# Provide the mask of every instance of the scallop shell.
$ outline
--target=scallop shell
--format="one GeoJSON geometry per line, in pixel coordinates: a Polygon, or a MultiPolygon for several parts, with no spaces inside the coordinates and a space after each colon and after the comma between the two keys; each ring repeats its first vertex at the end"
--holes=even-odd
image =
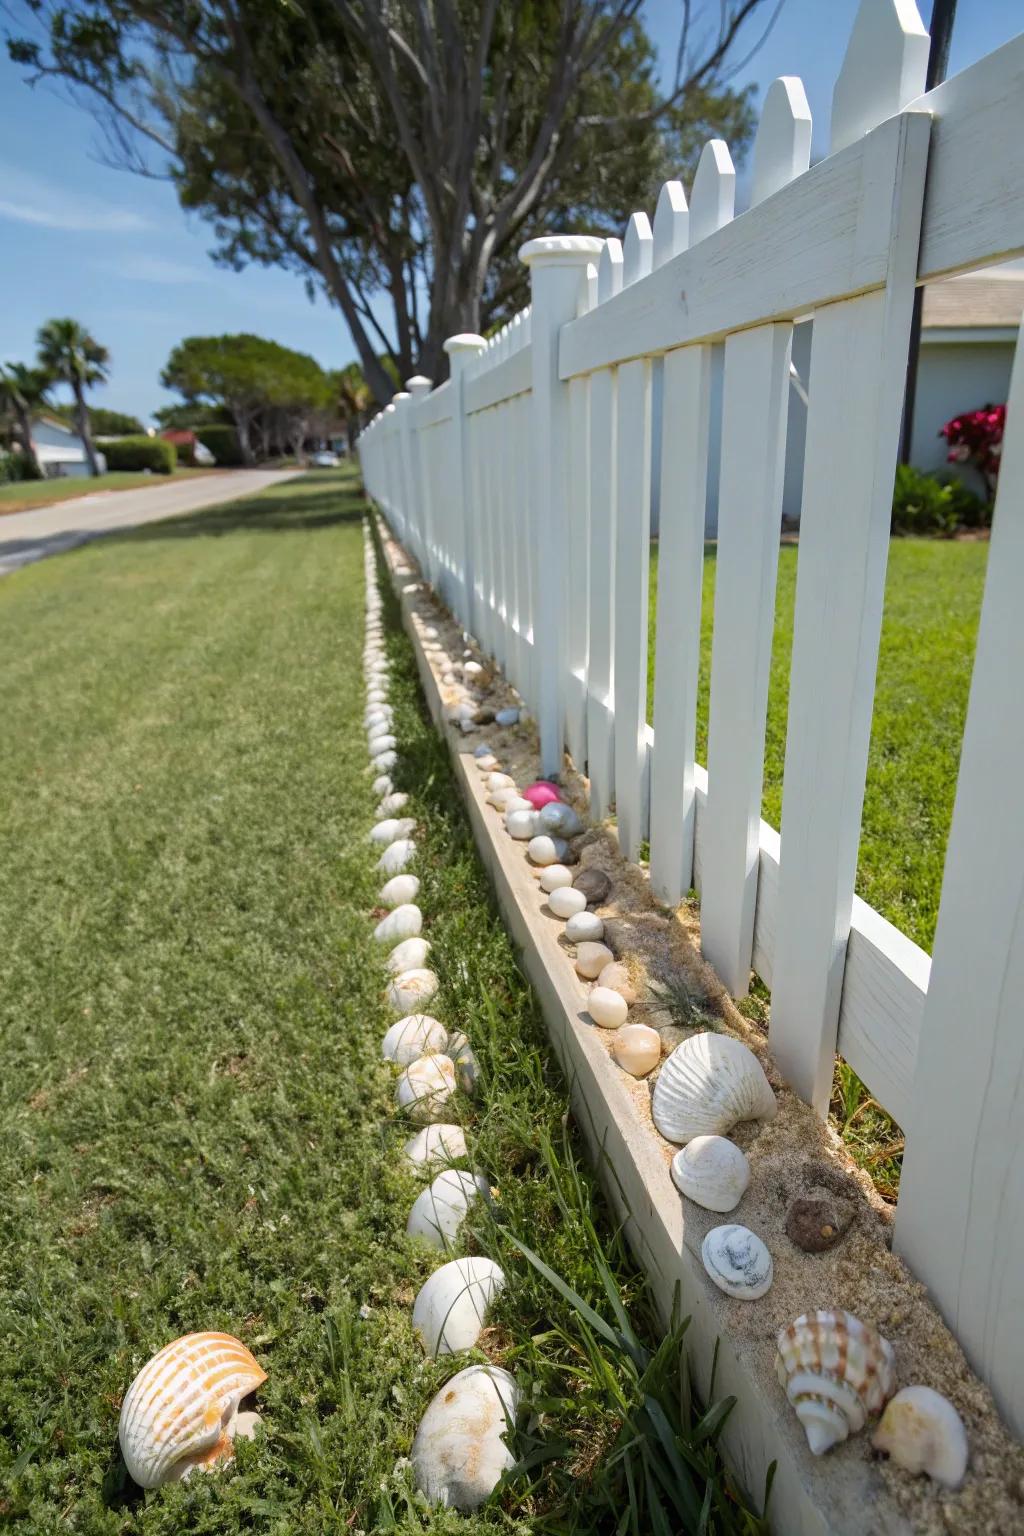
{"type": "Polygon", "coordinates": [[[672,1179],[683,1194],[705,1209],[721,1213],[730,1212],[738,1204],[749,1184],[750,1170],[748,1160],[741,1149],[724,1137],[715,1135],[701,1135],[693,1138],[674,1155],[671,1166],[672,1179]]]}
{"type": "Polygon", "coordinates": [[[968,1459],[968,1442],[965,1428],[958,1412],[947,1398],[925,1385],[912,1385],[898,1391],[887,1405],[872,1439],[873,1448],[889,1456],[900,1467],[912,1473],[925,1473],[934,1480],[951,1489],[959,1488],[964,1478],[968,1459]]]}
{"type": "Polygon", "coordinates": [[[528,845],[527,854],[533,864],[544,866],[562,862],[568,851],[568,846],[564,839],[543,833],[532,837],[528,845]]]}
{"type": "Polygon", "coordinates": [[[413,1204],[407,1223],[407,1235],[423,1238],[437,1249],[445,1249],[453,1243],[473,1201],[479,1196],[489,1196],[489,1187],[485,1178],[460,1169],[446,1169],[435,1178],[427,1189],[422,1191],[413,1204]]]}
{"type": "Polygon", "coordinates": [[[499,1265],[484,1257],[470,1257],[449,1261],[434,1272],[419,1291],[413,1307],[412,1322],[427,1355],[431,1358],[473,1348],[485,1325],[487,1307],[505,1286],[505,1276],[499,1265]]]}
{"type": "Polygon", "coordinates": [[[415,936],[401,941],[390,951],[385,962],[386,968],[390,974],[397,975],[405,971],[422,968],[425,964],[431,948],[430,942],[419,936],[415,936]]]}
{"type": "Polygon", "coordinates": [[[450,1163],[467,1155],[467,1144],[461,1127],[447,1123],[431,1123],[424,1127],[406,1142],[403,1150],[405,1158],[415,1167],[419,1167],[450,1163]]]}
{"type": "Polygon", "coordinates": [[[569,868],[561,864],[552,864],[542,868],[539,878],[540,887],[546,893],[550,893],[558,889],[569,887],[573,884],[572,872],[569,868]]]}
{"type": "Polygon", "coordinates": [[[427,1003],[436,995],[439,985],[439,980],[435,972],[427,968],[415,968],[401,972],[388,985],[385,996],[388,1005],[396,1014],[405,1015],[418,1010],[422,1005],[427,1003]]]}
{"type": "Polygon", "coordinates": [[[119,1421],[119,1440],[129,1475],[144,1489],[188,1476],[194,1468],[208,1466],[233,1456],[232,1441],[236,1432],[239,1403],[266,1380],[266,1374],[241,1342],[227,1333],[203,1332],[186,1335],[162,1348],[139,1372],[125,1394],[119,1421]]]}
{"type": "Polygon", "coordinates": [[[454,1375],[432,1399],[416,1432],[410,1454],[416,1485],[431,1503],[464,1511],[474,1511],[488,1498],[504,1473],[516,1463],[505,1442],[505,1436],[518,1411],[519,1395],[514,1379],[501,1367],[474,1365],[454,1375]]]}
{"type": "Polygon", "coordinates": [[[611,1055],[622,1069],[637,1078],[644,1076],[659,1063],[661,1055],[661,1040],[656,1030],[644,1024],[632,1024],[619,1028],[610,1038],[611,1055]]]}
{"type": "Polygon", "coordinates": [[[421,1055],[407,1067],[398,1080],[396,1098],[399,1108],[408,1112],[413,1120],[420,1124],[440,1119],[456,1087],[456,1074],[453,1062],[444,1054],[421,1055]]]}
{"type": "Polygon", "coordinates": [[[417,876],[402,873],[388,880],[379,892],[378,899],[382,905],[390,908],[414,902],[419,893],[420,882],[417,876]]]}
{"type": "Polygon", "coordinates": [[[376,868],[389,876],[403,872],[415,856],[416,844],[412,838],[403,838],[395,841],[386,848],[377,862],[376,868]]]}
{"type": "Polygon", "coordinates": [[[415,903],[403,903],[396,907],[375,926],[374,935],[375,942],[392,945],[407,938],[418,936],[422,928],[422,911],[415,903]]]}
{"type": "Polygon", "coordinates": [[[879,1413],[895,1387],[895,1358],[892,1346],[872,1328],[843,1310],[821,1310],[800,1316],[778,1334],[777,1376],[803,1425],[812,1454],[820,1455],[862,1428],[868,1415],[879,1413]]]}
{"type": "Polygon", "coordinates": [[[746,1227],[734,1223],[713,1227],[705,1236],[701,1250],[705,1270],[719,1289],[736,1299],[755,1300],[765,1295],[772,1283],[773,1269],[771,1254],[761,1239],[746,1227]]]}
{"type": "Polygon", "coordinates": [[[401,1019],[390,1027],[384,1037],[381,1050],[383,1059],[407,1066],[424,1055],[445,1054],[449,1034],[441,1022],[427,1014],[413,1013],[401,1019]]]}
{"type": "Polygon", "coordinates": [[[773,1118],[777,1109],[774,1093],[756,1057],[746,1045],[730,1036],[706,1031],[683,1040],[664,1064],[652,1096],[652,1115],[657,1129],[670,1141],[683,1145],[697,1135],[724,1134],[741,1121],[773,1118]]]}

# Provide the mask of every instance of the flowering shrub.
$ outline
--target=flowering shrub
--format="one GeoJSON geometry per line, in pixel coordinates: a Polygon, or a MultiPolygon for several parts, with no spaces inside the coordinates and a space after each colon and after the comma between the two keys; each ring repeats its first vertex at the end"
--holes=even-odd
{"type": "Polygon", "coordinates": [[[950,463],[971,464],[981,474],[990,498],[994,495],[1000,462],[1006,410],[1005,404],[989,406],[954,417],[941,428],[939,435],[945,438],[949,447],[947,458],[950,463]]]}

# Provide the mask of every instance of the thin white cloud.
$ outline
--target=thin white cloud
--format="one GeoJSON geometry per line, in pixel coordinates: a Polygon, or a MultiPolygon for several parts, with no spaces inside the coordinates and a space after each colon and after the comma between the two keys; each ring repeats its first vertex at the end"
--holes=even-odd
{"type": "Polygon", "coordinates": [[[63,188],[44,178],[28,174],[13,166],[0,161],[0,218],[36,227],[67,231],[112,233],[116,234],[140,232],[153,228],[151,222],[133,210],[63,188]]]}
{"type": "Polygon", "coordinates": [[[199,267],[167,258],[140,253],[125,255],[105,265],[105,269],[126,280],[163,284],[207,283],[210,279],[210,274],[199,267]]]}

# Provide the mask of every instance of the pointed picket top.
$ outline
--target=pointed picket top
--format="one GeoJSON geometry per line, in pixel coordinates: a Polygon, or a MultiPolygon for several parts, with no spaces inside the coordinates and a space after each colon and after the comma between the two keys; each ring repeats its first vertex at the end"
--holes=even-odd
{"type": "Polygon", "coordinates": [[[796,76],[782,76],[773,81],[766,94],[754,145],[751,206],[758,204],[805,172],[810,164],[812,118],[802,81],[796,76]]]}
{"type": "Polygon", "coordinates": [[[623,245],[623,286],[629,286],[648,274],[652,268],[653,246],[653,235],[648,217],[645,212],[633,212],[628,222],[623,245]]]}
{"type": "Polygon", "coordinates": [[[604,303],[620,291],[623,283],[623,253],[621,241],[613,237],[606,240],[598,263],[598,303],[604,303]]]}
{"type": "Polygon", "coordinates": [[[522,311],[523,325],[523,345],[525,346],[530,344],[532,337],[532,306],[528,306],[522,311]]]}
{"type": "Polygon", "coordinates": [[[523,344],[523,321],[521,313],[517,313],[513,318],[511,325],[511,352],[518,353],[523,344]]]}
{"type": "Polygon", "coordinates": [[[861,0],[833,96],[830,153],[834,153],[861,138],[880,123],[898,113],[925,90],[930,36],[922,23],[915,0],[861,0]]]}
{"type": "Polygon", "coordinates": [[[597,306],[597,301],[598,270],[596,264],[590,262],[580,275],[576,314],[579,318],[597,306]]]}
{"type": "Polygon", "coordinates": [[[728,147],[723,140],[711,140],[706,143],[700,157],[691,192],[689,227],[689,243],[692,248],[732,220],[734,215],[736,174],[728,147]]]}
{"type": "Polygon", "coordinates": [[[676,180],[664,182],[659,195],[653,229],[653,267],[657,268],[687,247],[689,235],[689,211],[682,183],[676,180]]]}

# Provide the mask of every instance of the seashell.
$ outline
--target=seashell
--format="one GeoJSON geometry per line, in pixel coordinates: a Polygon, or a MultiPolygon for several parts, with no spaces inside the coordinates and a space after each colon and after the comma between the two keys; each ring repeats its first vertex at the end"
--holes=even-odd
{"type": "Polygon", "coordinates": [[[414,902],[420,888],[420,880],[414,875],[403,874],[390,878],[379,892],[378,901],[389,908],[414,902]]]}
{"type": "Polygon", "coordinates": [[[424,626],[423,633],[424,638],[430,640],[437,640],[439,637],[439,632],[435,625],[424,626]]]}
{"type": "Polygon", "coordinates": [[[378,685],[374,685],[368,688],[367,695],[367,703],[386,703],[387,695],[386,689],[378,685]]]}
{"type": "Polygon", "coordinates": [[[385,995],[387,1004],[394,1013],[404,1015],[416,1011],[436,995],[439,985],[439,980],[434,970],[418,967],[401,972],[388,984],[385,995]]]}
{"type": "Polygon", "coordinates": [[[598,984],[620,993],[628,1004],[633,1004],[636,1000],[637,994],[628,967],[621,962],[616,961],[608,965],[599,973],[598,984]]]}
{"type": "Polygon", "coordinates": [[[587,941],[598,942],[604,938],[604,923],[597,915],[585,910],[576,913],[568,920],[564,931],[566,939],[574,944],[587,941]]]}
{"type": "Polygon", "coordinates": [[[457,1087],[454,1063],[444,1054],[421,1055],[411,1062],[399,1078],[396,1089],[396,1100],[399,1108],[408,1112],[413,1120],[419,1123],[440,1119],[446,1105],[457,1087]]]}
{"type": "Polygon", "coordinates": [[[391,950],[386,959],[385,966],[389,973],[396,976],[403,972],[422,968],[425,964],[431,948],[430,942],[417,935],[401,941],[391,950]]]}
{"type": "Polygon", "coordinates": [[[964,1478],[968,1459],[968,1444],[965,1426],[950,1400],[925,1385],[912,1385],[898,1391],[887,1405],[871,1442],[875,1449],[888,1455],[898,1466],[912,1473],[925,1473],[934,1480],[951,1489],[959,1488],[964,1478]]]}
{"type": "Polygon", "coordinates": [[[433,1123],[424,1127],[406,1142],[403,1151],[405,1158],[416,1167],[449,1163],[467,1155],[467,1147],[463,1131],[458,1125],[443,1123],[433,1123]]]}
{"type": "Polygon", "coordinates": [[[895,1360],[893,1347],[872,1328],[843,1310],[820,1310],[802,1315],[778,1333],[776,1368],[778,1378],[803,1425],[812,1454],[820,1455],[862,1428],[868,1415],[879,1413],[895,1387],[895,1360]]]}
{"type": "Polygon", "coordinates": [[[378,870],[388,875],[392,875],[403,872],[415,856],[416,846],[412,839],[405,838],[396,840],[385,849],[376,866],[378,870]]]}
{"type": "Polygon", "coordinates": [[[567,838],[575,837],[583,831],[583,824],[577,813],[570,805],[559,802],[553,802],[544,806],[539,813],[540,822],[544,831],[567,838]]]}
{"type": "Polygon", "coordinates": [[[563,839],[545,834],[541,834],[533,837],[529,843],[527,850],[527,854],[532,863],[543,866],[561,862],[567,851],[567,844],[563,839]]]}
{"type": "Polygon", "coordinates": [[[507,788],[516,789],[515,781],[510,775],[496,771],[490,771],[486,780],[486,788],[491,792],[507,788]]]}
{"type": "Polygon", "coordinates": [[[390,722],[381,721],[367,727],[367,739],[370,744],[384,736],[390,734],[390,722]]]}
{"type": "Polygon", "coordinates": [[[460,1031],[454,1031],[449,1038],[446,1052],[455,1064],[458,1085],[461,1091],[468,1095],[475,1094],[479,1078],[479,1065],[466,1035],[460,1031]]]}
{"type": "Polygon", "coordinates": [[[493,756],[492,750],[489,744],[485,743],[480,743],[474,749],[473,755],[478,760],[485,756],[493,756]]]}
{"type": "Polygon", "coordinates": [[[527,812],[535,815],[536,814],[529,802],[516,792],[506,801],[505,808],[506,823],[508,814],[518,811],[527,812]]]}
{"type": "Polygon", "coordinates": [[[554,864],[542,867],[539,879],[540,888],[546,893],[550,893],[558,889],[570,886],[572,882],[571,870],[562,864],[554,864]]]}
{"type": "Polygon", "coordinates": [[[535,838],[537,819],[537,813],[532,810],[515,809],[506,811],[505,820],[506,828],[512,838],[516,840],[525,841],[535,838]]]}
{"type": "Polygon", "coordinates": [[[397,829],[399,824],[397,818],[387,818],[374,825],[368,835],[370,841],[385,846],[394,841],[398,835],[397,829]]]}
{"type": "Polygon", "coordinates": [[[657,1065],[661,1056],[661,1040],[656,1030],[644,1024],[627,1024],[612,1035],[610,1043],[611,1054],[620,1068],[637,1078],[643,1077],[657,1065]]]}
{"type": "Polygon", "coordinates": [[[577,889],[582,890],[586,896],[588,905],[603,905],[610,894],[612,882],[607,874],[601,869],[592,866],[580,871],[573,882],[577,889]]]}
{"type": "Polygon", "coordinates": [[[464,1511],[474,1511],[490,1496],[503,1474],[515,1464],[515,1457],[505,1444],[505,1436],[518,1411],[519,1395],[514,1379],[503,1369],[489,1365],[473,1365],[453,1376],[432,1399],[419,1425],[409,1454],[417,1487],[431,1503],[464,1511]]]}
{"type": "Polygon", "coordinates": [[[374,780],[372,787],[372,792],[376,795],[387,795],[392,791],[393,785],[391,778],[387,774],[383,774],[374,780]]]}
{"type": "Polygon", "coordinates": [[[736,1299],[755,1300],[765,1295],[772,1283],[773,1269],[771,1254],[760,1238],[743,1225],[727,1224],[712,1228],[704,1238],[701,1250],[705,1270],[719,1289],[736,1299]]]}
{"type": "Polygon", "coordinates": [[[498,763],[498,759],[491,753],[486,753],[477,758],[476,763],[478,768],[481,773],[489,774],[497,769],[498,763]]]}
{"type": "Polygon", "coordinates": [[[412,1207],[407,1223],[407,1234],[413,1237],[422,1237],[434,1247],[443,1250],[452,1244],[474,1200],[480,1195],[489,1196],[489,1187],[484,1176],[457,1169],[448,1169],[437,1175],[428,1188],[418,1195],[412,1207]]]}
{"type": "Polygon", "coordinates": [[[486,797],[486,803],[497,810],[504,812],[508,807],[510,801],[519,798],[515,790],[506,788],[488,793],[486,797]]]}
{"type": "Polygon", "coordinates": [[[557,917],[566,920],[586,910],[586,900],[582,892],[577,891],[570,885],[558,887],[548,895],[548,905],[552,913],[557,917]]]}
{"type": "Polygon", "coordinates": [[[519,713],[518,709],[512,708],[506,708],[496,712],[495,717],[495,723],[500,726],[505,727],[515,725],[519,719],[519,713]]]}
{"type": "Polygon", "coordinates": [[[376,942],[392,944],[409,937],[414,937],[422,931],[422,910],[414,903],[401,903],[376,925],[373,936],[376,942]]]}
{"type": "Polygon", "coordinates": [[[548,781],[542,780],[533,782],[523,790],[523,795],[531,804],[538,811],[552,802],[561,802],[562,798],[556,786],[548,781]]]}
{"type": "Polygon", "coordinates": [[[364,713],[364,726],[367,730],[379,724],[386,724],[390,722],[393,716],[392,708],[385,706],[372,706],[364,713]]]}
{"type": "Polygon", "coordinates": [[[457,683],[456,675],[450,670],[443,673],[441,679],[443,686],[453,686],[457,683]]]}
{"type": "Polygon", "coordinates": [[[478,676],[484,672],[484,667],[478,662],[474,660],[469,660],[464,663],[463,672],[466,677],[478,676]]]}
{"type": "Polygon", "coordinates": [[[785,1229],[790,1240],[805,1253],[823,1253],[833,1248],[840,1242],[855,1218],[856,1208],[851,1202],[838,1199],[830,1194],[823,1198],[803,1197],[795,1199],[786,1214],[785,1229]]]}
{"type": "Polygon", "coordinates": [[[384,750],[377,753],[372,753],[371,769],[385,771],[389,770],[396,766],[398,759],[397,751],[391,750],[384,750]]]}
{"type": "Polygon", "coordinates": [[[433,1273],[421,1288],[414,1302],[412,1323],[429,1358],[473,1348],[485,1326],[487,1307],[505,1286],[505,1276],[499,1265],[483,1256],[450,1260],[433,1273]]]}
{"type": "Polygon", "coordinates": [[[726,1035],[704,1031],[681,1042],[665,1063],[652,1095],[652,1114],[656,1127],[667,1140],[683,1145],[697,1135],[725,1134],[740,1121],[774,1118],[777,1108],[774,1093],[756,1057],[744,1043],[726,1035]]]}
{"type": "Polygon", "coordinates": [[[624,1023],[628,1015],[628,1007],[620,993],[596,985],[589,993],[587,1005],[589,1014],[594,1023],[604,1028],[617,1029],[624,1023]]]}
{"type": "Polygon", "coordinates": [[[734,1209],[748,1187],[750,1176],[749,1163],[743,1151],[726,1137],[715,1135],[700,1135],[693,1138],[674,1155],[671,1166],[672,1179],[681,1192],[704,1209],[724,1213],[734,1209]]]}
{"type": "Polygon", "coordinates": [[[378,814],[384,817],[392,816],[405,807],[409,798],[408,794],[401,792],[386,795],[378,809],[378,814]]]}
{"type": "Polygon", "coordinates": [[[382,1043],[382,1058],[406,1066],[425,1055],[446,1054],[448,1035],[445,1026],[438,1020],[427,1014],[415,1013],[402,1018],[389,1028],[382,1043]]]}
{"type": "Polygon", "coordinates": [[[232,1442],[239,1428],[238,1404],[268,1378],[245,1345],[227,1333],[198,1331],[173,1341],[153,1356],[131,1382],[122,1404],[118,1432],[122,1453],[131,1478],[142,1488],[156,1488],[165,1483],[187,1477],[195,1468],[206,1468],[233,1456],[232,1442]]]}
{"type": "Polygon", "coordinates": [[[392,751],[397,747],[397,738],[392,734],[388,733],[376,738],[370,745],[369,752],[371,759],[378,760],[392,751]]]}
{"type": "Polygon", "coordinates": [[[595,980],[613,959],[612,952],[604,943],[584,942],[577,946],[575,965],[577,973],[584,979],[595,980]]]}

